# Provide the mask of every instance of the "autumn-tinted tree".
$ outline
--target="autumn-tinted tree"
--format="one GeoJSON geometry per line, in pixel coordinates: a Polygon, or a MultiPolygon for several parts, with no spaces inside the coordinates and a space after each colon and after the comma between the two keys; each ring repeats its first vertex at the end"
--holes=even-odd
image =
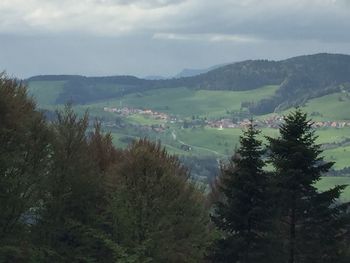
{"type": "Polygon", "coordinates": [[[90,151],[89,143],[86,134],[88,123],[88,116],[86,115],[81,118],[75,114],[69,105],[62,111],[58,111],[56,121],[51,125],[53,137],[52,140],[51,165],[51,169],[47,179],[44,183],[42,193],[42,206],[40,212],[40,216],[36,225],[35,238],[36,245],[42,248],[44,252],[40,260],[49,260],[48,255],[52,255],[56,261],[63,262],[84,262],[97,260],[99,254],[104,252],[107,259],[109,253],[114,253],[104,243],[108,241],[95,224],[99,219],[97,203],[99,199],[99,192],[102,191],[101,170],[99,164],[90,151]]]}
{"type": "Polygon", "coordinates": [[[35,104],[27,95],[25,86],[21,83],[14,79],[10,79],[5,74],[0,74],[0,262],[22,262],[26,250],[27,236],[34,219],[33,218],[35,208],[39,206],[39,186],[43,180],[47,175],[48,170],[49,150],[49,133],[42,114],[35,110],[35,104]]]}
{"type": "Polygon", "coordinates": [[[112,190],[111,201],[111,210],[113,222],[113,231],[114,240],[128,251],[128,255],[138,262],[200,262],[204,255],[209,236],[207,228],[208,215],[204,207],[204,199],[202,194],[190,180],[189,175],[185,168],[181,166],[177,158],[168,154],[159,144],[150,142],[145,139],[133,143],[123,152],[122,161],[110,177],[110,186],[112,190]]]}
{"type": "Polygon", "coordinates": [[[267,233],[270,223],[268,185],[268,178],[266,172],[263,171],[264,163],[262,159],[263,150],[261,142],[255,137],[261,132],[255,128],[252,122],[240,138],[240,146],[228,165],[221,168],[221,182],[219,185],[219,189],[224,198],[215,205],[212,218],[214,223],[223,234],[223,237],[217,241],[213,250],[212,258],[214,262],[264,262],[268,260],[267,233]]]}
{"type": "Polygon", "coordinates": [[[90,154],[94,160],[94,162],[98,164],[98,167],[103,174],[107,173],[111,166],[116,163],[118,158],[120,158],[121,153],[114,147],[113,143],[113,139],[111,133],[103,133],[102,130],[100,121],[95,121],[94,126],[94,131],[89,134],[88,139],[88,146],[90,154]]]}
{"type": "Polygon", "coordinates": [[[316,143],[315,132],[305,113],[298,109],[284,118],[285,123],[280,126],[280,138],[269,138],[270,160],[275,169],[274,179],[275,197],[277,204],[276,208],[279,214],[276,226],[277,242],[281,245],[276,256],[279,262],[338,262],[343,251],[340,245],[344,234],[344,219],[347,204],[340,205],[336,202],[345,186],[337,186],[320,194],[316,188],[315,183],[332,167],[333,163],[324,161],[321,146],[316,143]]]}

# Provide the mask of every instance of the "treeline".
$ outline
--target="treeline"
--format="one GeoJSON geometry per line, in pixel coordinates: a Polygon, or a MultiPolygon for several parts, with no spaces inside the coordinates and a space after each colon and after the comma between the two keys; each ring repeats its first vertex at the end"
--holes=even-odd
{"type": "Polygon", "coordinates": [[[131,76],[100,77],[85,77],[81,76],[79,77],[71,78],[67,78],[67,79],[63,87],[63,91],[58,97],[56,101],[57,104],[63,104],[69,101],[79,104],[83,104],[110,98],[122,97],[128,94],[133,93],[143,92],[147,90],[147,89],[151,89],[155,82],[151,80],[146,80],[131,76]]]}
{"type": "Polygon", "coordinates": [[[1,76],[0,83],[0,262],[238,262],[274,262],[278,263],[337,262],[350,262],[349,203],[339,203],[339,197],[345,186],[338,186],[321,193],[313,186],[334,164],[323,161],[321,147],[314,142],[316,137],[306,114],[298,110],[286,117],[278,138],[268,138],[268,146],[264,147],[256,137],[259,132],[252,124],[241,136],[241,145],[228,163],[222,165],[220,173],[207,195],[192,179],[188,170],[184,167],[176,156],[169,155],[161,145],[144,139],[133,142],[124,151],[113,146],[111,135],[103,133],[97,121],[93,129],[88,129],[88,116],[78,117],[69,106],[58,112],[50,123],[36,110],[35,103],[26,95],[26,87],[18,81],[1,76]]]}

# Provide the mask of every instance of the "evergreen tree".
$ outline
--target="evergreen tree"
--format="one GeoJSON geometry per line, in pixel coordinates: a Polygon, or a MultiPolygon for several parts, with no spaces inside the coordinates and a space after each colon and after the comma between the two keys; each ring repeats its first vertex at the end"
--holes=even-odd
{"type": "Polygon", "coordinates": [[[252,121],[248,128],[243,134],[240,139],[240,146],[228,165],[224,166],[221,171],[221,185],[220,190],[224,196],[224,200],[217,203],[214,208],[213,221],[218,228],[223,232],[223,238],[217,241],[212,257],[214,262],[262,262],[267,261],[267,235],[269,214],[268,203],[268,179],[267,174],[263,171],[264,163],[262,159],[263,150],[261,141],[256,138],[260,131],[255,128],[252,121]]]}
{"type": "Polygon", "coordinates": [[[332,162],[323,161],[321,146],[316,143],[317,137],[307,114],[298,109],[284,118],[285,123],[280,126],[280,138],[268,138],[270,151],[270,160],[275,169],[275,173],[273,178],[278,212],[278,222],[276,226],[277,242],[281,245],[276,256],[279,262],[287,262],[291,263],[298,262],[338,262],[342,250],[339,244],[343,237],[344,216],[346,211],[347,204],[339,205],[336,202],[345,186],[337,186],[320,194],[314,184],[333,166],[332,162]]]}

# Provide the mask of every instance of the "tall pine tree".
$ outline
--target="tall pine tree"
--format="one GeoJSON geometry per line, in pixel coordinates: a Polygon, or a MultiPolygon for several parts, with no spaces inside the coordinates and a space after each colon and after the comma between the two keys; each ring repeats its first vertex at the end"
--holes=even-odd
{"type": "Polygon", "coordinates": [[[260,131],[255,128],[252,121],[248,128],[243,134],[240,139],[240,146],[228,165],[223,167],[221,171],[222,180],[220,189],[224,196],[223,201],[219,201],[214,208],[213,222],[223,233],[223,238],[217,241],[212,257],[214,262],[263,262],[268,261],[267,252],[267,232],[269,224],[268,193],[267,189],[268,185],[268,179],[267,174],[263,171],[264,163],[262,159],[263,151],[261,142],[256,138],[260,131]]]}
{"type": "Polygon", "coordinates": [[[340,242],[343,237],[342,220],[347,204],[337,205],[336,202],[345,186],[337,186],[323,193],[317,191],[315,184],[332,166],[332,162],[323,161],[321,146],[316,143],[317,138],[311,122],[301,110],[297,109],[284,118],[285,123],[280,126],[280,138],[268,138],[270,151],[270,160],[275,169],[274,182],[278,214],[278,220],[276,225],[277,243],[281,245],[278,257],[280,262],[338,262],[341,253],[340,242]]]}

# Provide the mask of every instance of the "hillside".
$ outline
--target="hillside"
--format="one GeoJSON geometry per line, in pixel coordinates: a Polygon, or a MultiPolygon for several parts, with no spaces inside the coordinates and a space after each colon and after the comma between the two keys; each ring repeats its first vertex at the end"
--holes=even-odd
{"type": "Polygon", "coordinates": [[[174,76],[173,78],[178,78],[191,77],[196,76],[202,74],[204,74],[215,69],[222,67],[228,64],[229,63],[225,63],[223,64],[215,65],[208,68],[202,69],[194,69],[186,68],[181,71],[175,75],[174,76]]]}
{"type": "Polygon", "coordinates": [[[74,110],[81,114],[88,110],[91,118],[100,118],[104,129],[112,133],[115,145],[124,147],[133,140],[137,138],[147,137],[153,140],[161,140],[170,152],[183,156],[184,160],[193,169],[193,173],[204,180],[217,173],[217,158],[226,159],[238,144],[238,139],[246,119],[252,116],[257,120],[265,135],[274,136],[282,115],[286,114],[288,106],[300,104],[313,120],[322,123],[322,127],[317,128],[318,142],[324,145],[326,159],[337,162],[331,175],[348,175],[350,171],[348,163],[350,156],[350,130],[349,126],[350,116],[350,105],[349,74],[350,56],[340,55],[319,54],[294,58],[278,62],[262,60],[258,61],[247,61],[224,66],[198,76],[186,78],[163,80],[147,80],[129,76],[99,77],[67,76],[38,76],[28,79],[29,93],[35,97],[40,108],[46,110],[48,118],[53,117],[52,111],[61,106],[67,101],[74,101],[74,110]],[[231,80],[231,86],[227,85],[231,80]]]}
{"type": "Polygon", "coordinates": [[[69,76],[38,76],[30,78],[26,81],[32,86],[39,85],[44,80],[47,86],[50,82],[57,84],[58,80],[62,85],[62,91],[56,99],[54,103],[59,104],[71,101],[77,104],[84,104],[111,98],[120,98],[129,94],[135,94],[153,89],[176,88],[183,87],[196,90],[228,90],[233,91],[252,90],[268,85],[278,85],[279,87],[272,97],[258,101],[244,101],[251,113],[260,115],[302,104],[311,99],[350,88],[350,56],[334,54],[317,54],[315,55],[302,56],[280,61],[252,60],[240,62],[220,67],[203,74],[195,76],[162,80],[150,80],[129,76],[99,77],[69,76]]]}

